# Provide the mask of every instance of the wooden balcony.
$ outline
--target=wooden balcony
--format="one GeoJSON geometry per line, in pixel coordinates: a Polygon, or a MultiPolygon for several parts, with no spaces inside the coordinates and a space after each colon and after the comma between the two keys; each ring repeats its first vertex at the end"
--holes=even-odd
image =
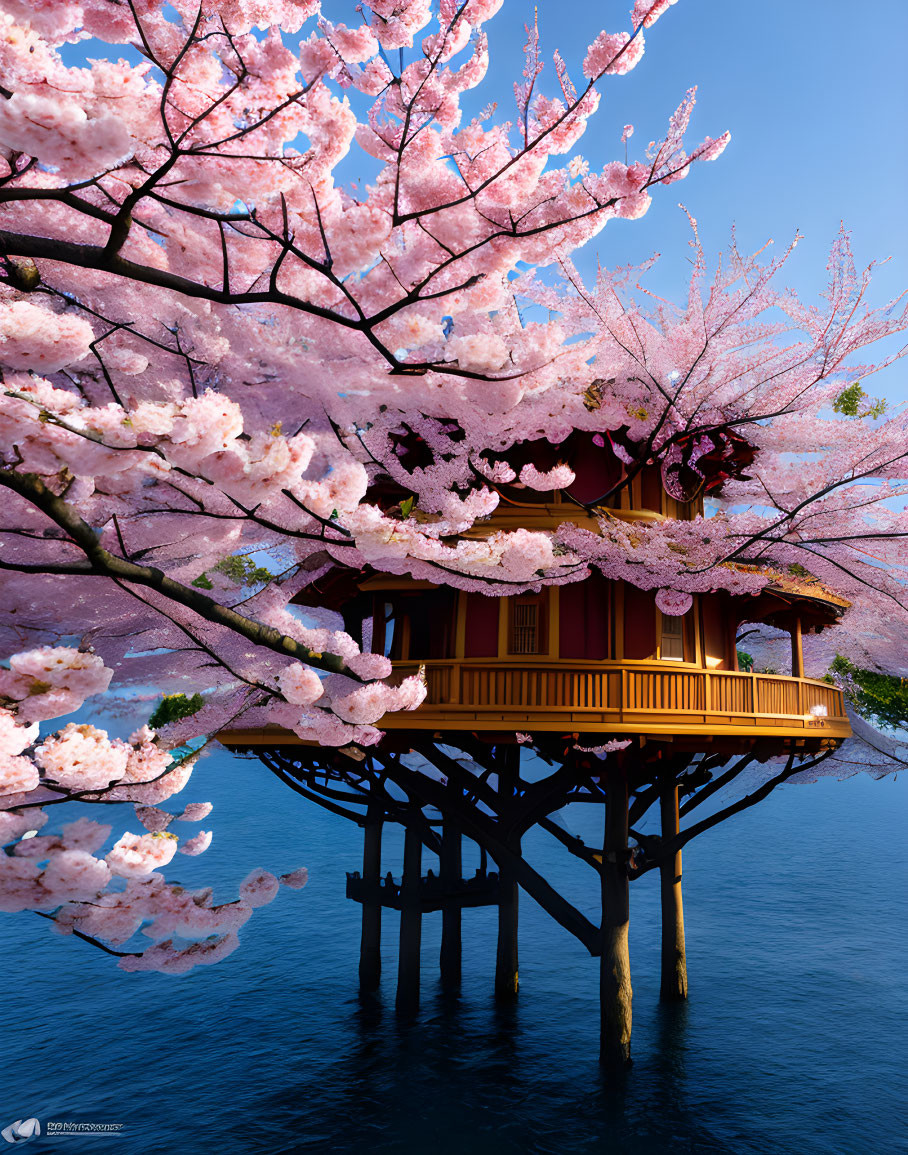
{"type": "Polygon", "coordinates": [[[840,690],[822,681],[777,675],[711,670],[665,662],[624,662],[452,660],[395,663],[395,680],[424,670],[428,694],[419,710],[386,716],[377,725],[386,730],[455,730],[578,731],[641,735],[727,735],[844,740],[851,734],[840,690]]]}

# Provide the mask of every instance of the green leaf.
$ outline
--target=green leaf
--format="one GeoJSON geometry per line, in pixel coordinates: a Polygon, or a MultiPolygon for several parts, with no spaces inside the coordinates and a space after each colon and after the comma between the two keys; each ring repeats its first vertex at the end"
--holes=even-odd
{"type": "Polygon", "coordinates": [[[255,585],[265,584],[270,581],[273,575],[267,568],[256,565],[247,555],[233,555],[219,561],[213,569],[222,574],[237,585],[255,585]]]}
{"type": "Polygon", "coordinates": [[[862,418],[867,417],[878,418],[886,412],[888,402],[882,398],[872,398],[863,389],[859,382],[854,382],[841,391],[833,402],[833,411],[844,416],[862,418]]]}
{"type": "Polygon", "coordinates": [[[208,579],[207,573],[203,572],[199,577],[192,581],[191,585],[195,587],[209,590],[213,588],[212,582],[208,579]]]}
{"type": "Polygon", "coordinates": [[[843,683],[843,690],[846,698],[860,715],[874,719],[886,727],[901,728],[908,726],[908,679],[860,668],[842,655],[837,655],[830,666],[830,673],[836,675],[843,683]]]}
{"type": "Polygon", "coordinates": [[[191,716],[199,711],[205,703],[201,693],[196,693],[189,697],[181,693],[164,695],[149,718],[148,724],[151,729],[158,729],[168,723],[191,716]]]}
{"type": "Polygon", "coordinates": [[[410,515],[413,509],[415,502],[415,497],[412,495],[400,503],[400,507],[402,519],[407,519],[410,515]]]}
{"type": "Polygon", "coordinates": [[[861,403],[866,395],[859,382],[854,382],[841,391],[832,404],[834,412],[847,416],[857,416],[860,408],[861,403]]]}

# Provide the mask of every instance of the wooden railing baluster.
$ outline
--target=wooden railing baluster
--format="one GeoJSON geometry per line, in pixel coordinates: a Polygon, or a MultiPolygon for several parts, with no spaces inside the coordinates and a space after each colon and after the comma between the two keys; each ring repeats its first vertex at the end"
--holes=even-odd
{"type": "MultiPolygon", "coordinates": [[[[450,659],[441,661],[395,663],[392,684],[424,668],[428,695],[421,711],[444,705],[447,711],[469,710],[481,718],[483,711],[528,713],[541,709],[548,714],[590,713],[593,727],[602,727],[607,711],[613,723],[633,723],[635,716],[675,715],[681,725],[718,726],[751,721],[804,729],[820,728],[829,720],[846,720],[841,690],[811,679],[696,668],[664,668],[652,663],[584,662],[507,662],[450,659]],[[811,717],[811,707],[825,707],[826,713],[811,717]]],[[[381,725],[406,725],[406,714],[386,716],[381,725]]]]}

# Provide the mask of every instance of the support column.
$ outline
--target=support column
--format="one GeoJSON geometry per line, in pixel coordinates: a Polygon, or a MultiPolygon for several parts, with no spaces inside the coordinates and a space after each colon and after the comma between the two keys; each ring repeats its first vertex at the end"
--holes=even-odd
{"type": "Polygon", "coordinates": [[[632,993],[629,954],[629,883],[627,871],[628,831],[628,788],[626,776],[621,769],[607,769],[603,782],[606,792],[604,840],[601,879],[602,907],[602,943],[600,965],[601,1063],[608,1068],[622,1068],[631,1064],[630,1052],[632,1013],[632,993]]]}
{"type": "Polygon", "coordinates": [[[379,987],[381,971],[381,930],[382,910],[378,893],[381,877],[381,849],[383,808],[370,805],[367,811],[364,834],[363,868],[362,875],[366,894],[374,888],[375,901],[364,900],[362,908],[362,926],[359,971],[361,991],[374,991],[379,987]]]}
{"type": "Polygon", "coordinates": [[[408,821],[405,832],[404,859],[400,894],[401,908],[398,976],[396,1007],[399,1013],[412,1014],[419,1009],[421,927],[422,917],[420,887],[421,879],[422,841],[417,825],[412,821],[408,821]]]}
{"type": "MultiPolygon", "coordinates": [[[[519,985],[518,964],[518,945],[519,887],[509,867],[498,862],[500,889],[495,984],[495,997],[502,1000],[510,1000],[516,997],[519,985]]],[[[499,794],[503,801],[513,797],[519,775],[520,747],[515,744],[496,748],[499,794]]],[[[520,843],[518,838],[512,848],[519,852],[520,843]]],[[[506,805],[502,805],[502,811],[506,811],[506,805]]]]}
{"type": "MultiPolygon", "coordinates": [[[[447,900],[442,909],[442,935],[440,953],[440,970],[442,986],[452,988],[459,987],[461,980],[462,940],[461,923],[461,907],[447,900]]],[[[462,833],[460,827],[449,818],[445,818],[443,823],[440,854],[440,879],[443,893],[451,893],[462,880],[462,833]]]]}
{"type": "MultiPolygon", "coordinates": [[[[682,855],[680,850],[660,865],[661,902],[661,976],[660,999],[664,1001],[680,1001],[686,999],[688,994],[682,889],[682,855]]],[[[679,834],[679,791],[674,777],[666,774],[661,784],[660,796],[661,830],[663,844],[679,834]]]]}
{"type": "Polygon", "coordinates": [[[804,672],[802,630],[801,619],[798,615],[794,620],[791,630],[791,650],[792,654],[791,667],[791,672],[793,677],[804,678],[804,672]]]}

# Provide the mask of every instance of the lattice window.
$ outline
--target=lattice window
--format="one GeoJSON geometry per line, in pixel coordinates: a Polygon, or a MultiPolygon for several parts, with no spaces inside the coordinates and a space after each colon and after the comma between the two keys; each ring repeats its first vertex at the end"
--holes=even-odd
{"type": "Polygon", "coordinates": [[[525,602],[517,601],[513,607],[511,647],[511,652],[517,654],[535,654],[540,652],[540,641],[539,618],[540,604],[536,602],[525,602]]]}
{"type": "Polygon", "coordinates": [[[660,655],[663,660],[684,661],[684,616],[676,616],[662,615],[661,642],[660,655]]]}

